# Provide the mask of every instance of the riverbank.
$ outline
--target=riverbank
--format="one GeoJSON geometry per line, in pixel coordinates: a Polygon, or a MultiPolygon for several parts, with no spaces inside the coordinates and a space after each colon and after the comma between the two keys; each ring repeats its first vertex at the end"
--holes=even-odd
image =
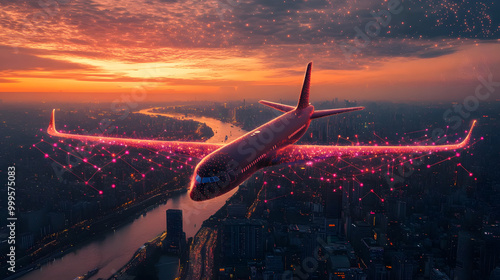
{"type": "Polygon", "coordinates": [[[111,213],[96,220],[80,225],[82,228],[86,228],[85,234],[79,234],[79,237],[77,245],[68,245],[57,249],[57,251],[49,255],[42,258],[18,271],[17,273],[9,276],[4,280],[12,280],[20,278],[38,269],[42,268],[49,263],[54,261],[83,247],[87,244],[97,240],[104,234],[115,231],[128,224],[142,215],[155,206],[163,204],[172,197],[187,191],[187,190],[182,183],[176,188],[165,191],[158,191],[158,193],[132,205],[119,210],[115,213],[111,213]]]}
{"type": "Polygon", "coordinates": [[[136,113],[154,116],[162,116],[176,119],[181,120],[192,120],[197,122],[204,123],[211,128],[214,134],[213,136],[205,141],[207,143],[227,143],[245,134],[246,131],[232,124],[223,122],[216,119],[191,115],[180,114],[176,113],[171,113],[155,112],[153,111],[162,109],[162,107],[157,107],[155,108],[143,109],[136,113]]]}

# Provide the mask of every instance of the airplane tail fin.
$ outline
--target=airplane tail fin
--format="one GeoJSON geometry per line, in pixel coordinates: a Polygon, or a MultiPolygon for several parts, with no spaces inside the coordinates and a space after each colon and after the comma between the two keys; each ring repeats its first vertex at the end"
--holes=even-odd
{"type": "Polygon", "coordinates": [[[310,82],[311,74],[312,62],[310,62],[307,67],[307,68],[303,85],[300,97],[296,108],[298,109],[302,109],[307,107],[308,105],[309,107],[309,102],[310,82]]]}
{"type": "MultiPolygon", "coordinates": [[[[309,106],[310,80],[311,76],[312,62],[310,62],[307,66],[305,77],[301,93],[297,106],[295,107],[278,103],[262,100],[258,102],[262,104],[278,110],[284,112],[288,112],[294,110],[294,109],[299,110],[305,108],[309,106]]],[[[348,108],[343,108],[323,110],[314,111],[312,115],[311,114],[311,119],[315,119],[332,115],[355,111],[364,109],[364,107],[352,107],[348,108]]]]}

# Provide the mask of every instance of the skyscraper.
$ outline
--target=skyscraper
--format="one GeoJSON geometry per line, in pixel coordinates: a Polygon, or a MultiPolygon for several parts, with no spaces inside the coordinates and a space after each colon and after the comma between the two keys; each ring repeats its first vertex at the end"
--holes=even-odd
{"type": "Polygon", "coordinates": [[[183,231],[182,210],[174,209],[168,209],[166,212],[166,229],[167,235],[165,241],[164,248],[169,252],[174,253],[178,253],[180,249],[182,249],[185,243],[185,234],[183,231]]]}

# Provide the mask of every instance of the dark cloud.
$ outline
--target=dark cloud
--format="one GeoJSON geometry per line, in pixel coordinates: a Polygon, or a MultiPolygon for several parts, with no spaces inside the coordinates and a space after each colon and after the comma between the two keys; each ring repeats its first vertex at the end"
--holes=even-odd
{"type": "Polygon", "coordinates": [[[0,78],[0,83],[17,83],[18,81],[11,79],[6,79],[0,78]]]}
{"type": "Polygon", "coordinates": [[[0,71],[32,70],[43,70],[45,71],[62,70],[91,69],[92,67],[86,65],[53,59],[40,57],[35,54],[41,52],[39,51],[22,48],[15,49],[7,46],[0,46],[0,62],[0,71]]]}

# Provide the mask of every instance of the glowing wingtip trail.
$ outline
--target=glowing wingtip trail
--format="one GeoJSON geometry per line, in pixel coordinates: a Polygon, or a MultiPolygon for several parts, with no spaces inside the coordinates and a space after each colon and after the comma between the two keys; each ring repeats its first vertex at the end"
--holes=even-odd
{"type": "Polygon", "coordinates": [[[465,147],[465,145],[467,145],[469,143],[472,132],[477,122],[477,120],[473,120],[470,130],[469,130],[467,135],[463,142],[461,143],[461,147],[465,147]]]}

